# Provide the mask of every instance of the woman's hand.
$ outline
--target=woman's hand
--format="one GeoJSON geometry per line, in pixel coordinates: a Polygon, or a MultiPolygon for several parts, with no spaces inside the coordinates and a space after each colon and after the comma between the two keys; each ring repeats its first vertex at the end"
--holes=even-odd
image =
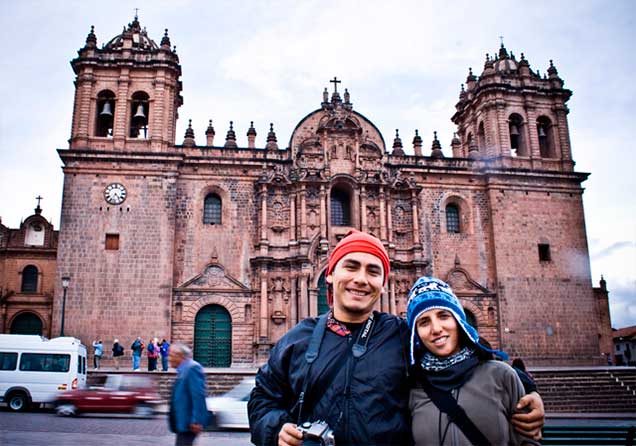
{"type": "Polygon", "coordinates": [[[517,410],[529,409],[529,413],[517,413],[513,415],[511,421],[516,431],[525,436],[536,440],[540,440],[542,436],[541,430],[544,424],[545,418],[545,414],[543,402],[540,396],[537,392],[531,392],[520,399],[517,405],[517,410]]]}

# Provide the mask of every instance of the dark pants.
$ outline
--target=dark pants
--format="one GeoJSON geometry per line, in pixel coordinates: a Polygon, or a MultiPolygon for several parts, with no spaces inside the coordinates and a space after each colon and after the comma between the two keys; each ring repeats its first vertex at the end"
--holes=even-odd
{"type": "Polygon", "coordinates": [[[162,370],[164,371],[168,371],[168,356],[167,354],[162,356],[162,370]]]}
{"type": "Polygon", "coordinates": [[[191,446],[193,445],[197,435],[191,432],[186,432],[188,433],[177,433],[176,435],[176,439],[175,446],[191,446]]]}
{"type": "Polygon", "coordinates": [[[148,357],[148,369],[149,371],[153,371],[156,370],[157,366],[157,358],[154,358],[148,357]]]}

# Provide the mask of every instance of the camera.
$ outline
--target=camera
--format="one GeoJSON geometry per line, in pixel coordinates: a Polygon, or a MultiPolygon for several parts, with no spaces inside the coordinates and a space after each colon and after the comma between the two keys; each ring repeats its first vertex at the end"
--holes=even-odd
{"type": "Polygon", "coordinates": [[[323,421],[318,421],[314,422],[305,422],[298,426],[299,431],[303,433],[303,446],[335,446],[335,442],[333,430],[329,427],[327,423],[323,421]]]}

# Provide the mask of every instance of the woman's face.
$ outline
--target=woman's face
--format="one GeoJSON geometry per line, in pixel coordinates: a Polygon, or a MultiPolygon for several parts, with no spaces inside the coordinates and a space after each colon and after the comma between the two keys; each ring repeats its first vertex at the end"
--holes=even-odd
{"type": "Polygon", "coordinates": [[[459,341],[459,330],[458,325],[454,317],[450,311],[442,309],[432,309],[425,312],[417,319],[416,324],[417,332],[426,349],[436,356],[441,357],[447,357],[459,352],[460,348],[459,341]]]}

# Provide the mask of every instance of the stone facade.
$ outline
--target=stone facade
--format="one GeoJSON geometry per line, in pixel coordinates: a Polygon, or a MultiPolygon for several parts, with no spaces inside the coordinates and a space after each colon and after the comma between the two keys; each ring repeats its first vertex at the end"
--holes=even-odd
{"type": "MultiPolygon", "coordinates": [[[[325,305],[324,272],[330,250],[352,228],[370,232],[382,239],[392,258],[392,273],[377,309],[404,315],[408,288],[419,275],[432,274],[450,282],[481,334],[494,345],[533,364],[592,364],[601,362],[598,337],[607,321],[601,316],[591,283],[581,184],[589,175],[573,171],[566,103],[570,96],[552,63],[545,78],[533,73],[523,54],[519,61],[502,46],[496,57],[488,57],[479,78],[470,71],[452,119],[458,130],[448,154],[434,136],[430,153],[423,153],[421,136],[415,133],[412,155],[406,155],[397,132],[390,151],[376,125],[354,109],[349,92],[325,91],[320,107],[303,118],[292,133],[288,147],[280,147],[271,125],[264,148],[255,147],[255,128],[249,127],[247,147],[240,147],[232,125],[220,145],[210,122],[205,145],[197,145],[191,124],[181,145],[175,143],[177,111],[182,102],[179,61],[166,32],[159,46],[149,38],[136,18],[124,31],[100,49],[92,29],[72,65],[76,74],[76,96],[69,149],[58,151],[64,163],[64,185],[57,274],[72,276],[67,303],[67,331],[87,342],[100,336],[107,343],[117,337],[127,346],[137,335],[162,337],[195,345],[195,355],[208,365],[218,365],[205,352],[229,341],[231,366],[251,366],[265,361],[271,345],[302,318],[317,315],[325,305]],[[201,322],[210,309],[212,322],[201,322]]],[[[53,315],[58,314],[62,290],[58,284],[53,315]]],[[[61,321],[53,317],[54,330],[61,321]]]]}
{"type": "Polygon", "coordinates": [[[0,222],[0,333],[41,334],[50,337],[60,335],[52,330],[52,310],[56,276],[56,257],[58,238],[58,232],[41,214],[42,210],[38,204],[33,215],[24,220],[18,229],[12,229],[5,226],[0,222]]]}

